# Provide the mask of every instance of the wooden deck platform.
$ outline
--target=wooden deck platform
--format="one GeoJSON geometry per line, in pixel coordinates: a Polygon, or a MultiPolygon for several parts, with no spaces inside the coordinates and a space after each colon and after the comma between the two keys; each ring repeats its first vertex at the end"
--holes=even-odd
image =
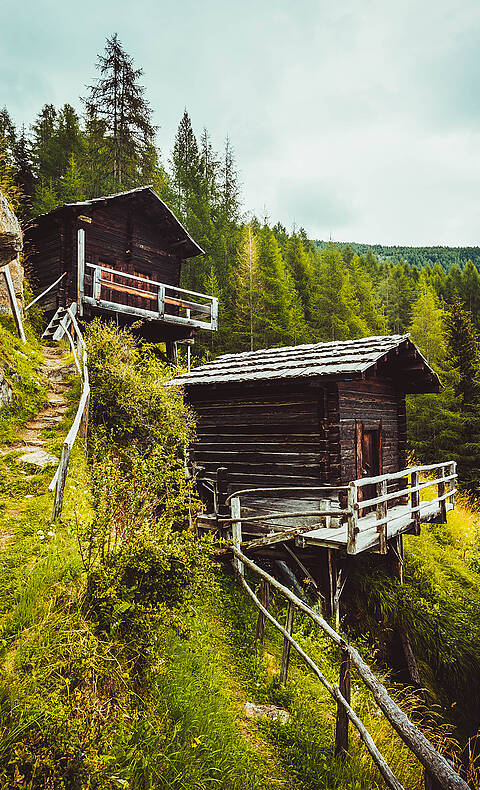
{"type": "MultiPolygon", "coordinates": [[[[348,528],[346,522],[339,527],[314,529],[296,537],[296,544],[303,547],[307,545],[319,546],[346,551],[348,540],[348,528]]],[[[359,518],[357,523],[358,529],[355,553],[378,550],[380,546],[380,537],[377,531],[377,519],[374,511],[364,516],[359,518]]],[[[396,505],[388,510],[389,519],[387,524],[386,537],[387,541],[395,536],[409,531],[415,527],[411,505],[396,505]]],[[[439,522],[442,517],[441,509],[439,503],[435,501],[422,501],[420,505],[420,523],[439,522]]],[[[454,504],[446,503],[446,513],[454,508],[454,504]]]]}
{"type": "Polygon", "coordinates": [[[326,485],[322,487],[244,489],[230,494],[225,502],[230,505],[230,515],[200,515],[199,526],[220,528],[224,534],[231,536],[234,546],[241,546],[243,551],[264,549],[294,540],[296,546],[304,548],[317,546],[353,555],[368,551],[387,553],[389,541],[406,532],[419,535],[422,522],[446,523],[448,512],[455,507],[456,462],[445,462],[440,464],[407,468],[394,473],[356,480],[345,486],[334,487],[326,485]],[[421,499],[421,493],[429,498],[421,499]]]}

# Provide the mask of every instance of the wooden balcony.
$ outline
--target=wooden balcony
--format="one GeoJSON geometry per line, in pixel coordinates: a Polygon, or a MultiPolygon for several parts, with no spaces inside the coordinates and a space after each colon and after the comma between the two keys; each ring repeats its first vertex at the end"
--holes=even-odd
{"type": "Polygon", "coordinates": [[[235,544],[245,551],[263,549],[291,541],[301,548],[318,546],[345,552],[354,555],[367,551],[387,553],[388,541],[405,532],[420,534],[421,523],[429,522],[446,523],[447,513],[454,508],[456,488],[456,463],[451,462],[408,468],[394,473],[356,480],[345,486],[328,486],[293,488],[261,488],[232,491],[224,505],[230,505],[230,516],[224,515],[224,507],[212,515],[200,514],[198,522],[200,527],[213,529],[219,527],[232,536],[235,544]]]}
{"type": "Polygon", "coordinates": [[[84,305],[111,314],[121,314],[148,321],[154,321],[192,328],[214,331],[218,328],[218,298],[183,289],[150,279],[86,262],[79,273],[79,314],[82,315],[84,305]]]}

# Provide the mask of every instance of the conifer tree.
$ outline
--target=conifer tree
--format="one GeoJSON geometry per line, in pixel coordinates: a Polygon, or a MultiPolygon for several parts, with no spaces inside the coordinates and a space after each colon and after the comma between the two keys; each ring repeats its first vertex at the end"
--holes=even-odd
{"type": "Polygon", "coordinates": [[[18,210],[22,220],[26,220],[31,214],[32,205],[35,185],[32,164],[30,145],[25,132],[25,127],[22,125],[21,132],[16,143],[14,153],[14,176],[15,182],[20,191],[21,196],[18,210]]]}
{"type": "Polygon", "coordinates": [[[74,154],[72,153],[65,173],[61,181],[61,198],[63,203],[71,203],[81,201],[85,196],[85,189],[83,177],[76,158],[74,154]]]}
{"type": "MultiPolygon", "coordinates": [[[[314,320],[315,288],[315,276],[311,260],[306,253],[300,237],[294,232],[287,240],[285,244],[285,260],[293,278],[294,283],[302,304],[304,318],[313,330],[314,320]]],[[[278,236],[276,232],[277,240],[278,236]]]]}
{"type": "Polygon", "coordinates": [[[437,296],[432,286],[428,285],[426,276],[421,276],[419,286],[419,295],[412,309],[412,318],[409,330],[412,340],[418,347],[432,366],[440,372],[443,367],[447,354],[446,321],[446,312],[441,306],[437,296]]]}
{"type": "Polygon", "coordinates": [[[238,339],[239,347],[246,350],[254,350],[259,307],[259,265],[258,242],[254,224],[243,225],[241,238],[238,250],[235,273],[236,277],[236,329],[238,333],[238,339]]]}
{"type": "Polygon", "coordinates": [[[355,317],[349,303],[350,292],[347,274],[340,250],[331,243],[322,250],[317,289],[317,298],[315,308],[317,329],[320,339],[327,341],[347,339],[352,336],[352,330],[355,323],[355,317]]]}
{"type": "Polygon", "coordinates": [[[12,167],[14,163],[14,155],[16,144],[16,133],[15,126],[5,105],[0,111],[0,144],[2,147],[3,154],[6,164],[10,167],[12,167]]]}
{"type": "Polygon", "coordinates": [[[106,146],[109,155],[112,180],[115,188],[132,187],[139,185],[143,158],[148,154],[148,147],[154,144],[155,129],[151,122],[152,110],[145,96],[145,88],[139,83],[143,73],[142,69],[135,69],[132,58],[127,54],[116,33],[111,38],[107,38],[104,54],[98,56],[97,66],[100,76],[89,88],[89,94],[85,101],[87,116],[90,121],[101,120],[103,124],[106,146]]]}

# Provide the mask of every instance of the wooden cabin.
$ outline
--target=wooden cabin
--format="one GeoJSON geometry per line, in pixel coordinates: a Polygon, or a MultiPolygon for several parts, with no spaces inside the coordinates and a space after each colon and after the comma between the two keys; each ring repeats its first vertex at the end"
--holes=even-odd
{"type": "Polygon", "coordinates": [[[243,545],[266,549],[282,542],[303,550],[326,549],[350,556],[366,550],[387,553],[393,540],[406,531],[419,533],[421,521],[445,520],[447,511],[453,507],[455,471],[453,462],[407,469],[406,394],[439,392],[440,381],[407,334],[255,351],[226,355],[176,378],[175,383],[183,385],[187,399],[197,416],[197,438],[190,451],[190,463],[199,483],[206,512],[200,519],[202,526],[230,528],[231,522],[241,526],[243,545]],[[435,487],[435,496],[428,501],[420,494],[427,485],[435,487]],[[423,473],[433,476],[425,485],[419,478],[423,473]],[[227,509],[236,500],[234,516],[227,509]],[[282,531],[288,530],[288,537],[280,538],[282,531]]]}
{"type": "Polygon", "coordinates": [[[204,253],[174,214],[149,185],[121,193],[61,206],[33,220],[25,230],[25,238],[35,294],[43,293],[54,284],[42,303],[49,319],[58,311],[59,320],[66,306],[75,305],[76,314],[86,319],[96,315],[115,318],[120,325],[143,321],[146,335],[152,339],[173,342],[190,338],[198,329],[215,330],[217,326],[217,301],[214,297],[180,289],[181,270],[186,261],[204,253]]]}

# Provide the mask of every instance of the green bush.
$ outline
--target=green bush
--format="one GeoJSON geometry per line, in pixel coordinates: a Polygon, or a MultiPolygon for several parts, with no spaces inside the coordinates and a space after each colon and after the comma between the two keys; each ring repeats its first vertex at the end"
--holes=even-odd
{"type": "Polygon", "coordinates": [[[105,434],[122,447],[130,447],[133,443],[139,450],[147,450],[161,443],[164,452],[175,451],[180,454],[192,435],[193,427],[192,415],[184,404],[180,390],[166,385],[173,375],[172,369],[158,358],[156,346],[147,345],[140,349],[133,335],[126,330],[119,329],[112,323],[106,324],[97,319],[87,326],[88,361],[91,389],[91,418],[95,426],[103,428],[105,434]]]}

